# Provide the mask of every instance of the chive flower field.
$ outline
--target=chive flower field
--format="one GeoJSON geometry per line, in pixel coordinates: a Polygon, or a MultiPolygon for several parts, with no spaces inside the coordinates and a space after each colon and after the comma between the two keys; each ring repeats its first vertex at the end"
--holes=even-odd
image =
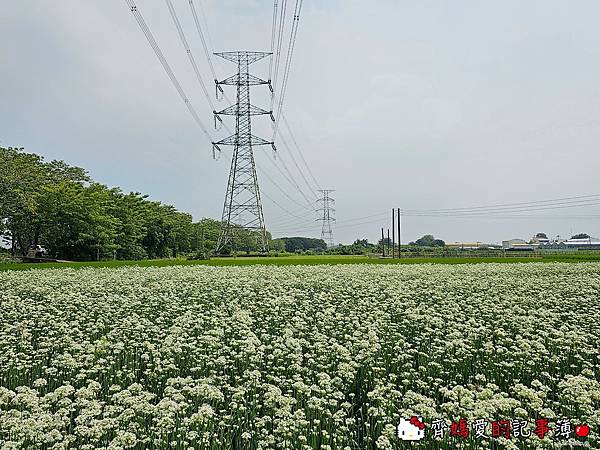
{"type": "Polygon", "coordinates": [[[385,449],[402,448],[449,449],[504,448],[509,449],[600,448],[600,263],[286,266],[125,268],[113,269],[62,269],[0,272],[0,449],[385,449]],[[465,439],[449,436],[434,440],[427,428],[425,442],[400,442],[395,431],[401,417],[422,416],[424,421],[487,418],[524,419],[533,430],[535,418],[566,419],[589,425],[591,431],[585,440],[557,440],[551,432],[545,437],[477,439],[471,434],[465,439]]]}

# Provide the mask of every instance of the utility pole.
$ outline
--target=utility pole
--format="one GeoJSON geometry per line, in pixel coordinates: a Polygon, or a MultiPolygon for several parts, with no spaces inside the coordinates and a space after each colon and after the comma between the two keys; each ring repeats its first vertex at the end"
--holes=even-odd
{"type": "Polygon", "coordinates": [[[401,258],[401,212],[400,208],[397,208],[397,217],[398,237],[398,257],[401,258]]]}
{"type": "Polygon", "coordinates": [[[390,230],[388,227],[387,232],[387,241],[388,251],[388,255],[389,257],[391,253],[390,250],[390,242],[391,244],[390,237],[390,230]]]}
{"type": "Polygon", "coordinates": [[[392,210],[392,255],[392,259],[394,259],[395,255],[395,211],[393,207],[392,210]]]}
{"type": "Polygon", "coordinates": [[[203,258],[206,258],[206,255],[204,245],[204,226],[202,223],[201,228],[201,233],[200,250],[203,258]]]}
{"type": "Polygon", "coordinates": [[[333,207],[335,200],[329,195],[336,190],[318,190],[323,194],[323,198],[317,200],[317,202],[321,204],[321,207],[316,210],[320,217],[316,221],[322,222],[321,238],[326,242],[329,248],[333,247],[334,243],[333,234],[331,224],[336,221],[334,216],[335,210],[333,207]]]}
{"type": "Polygon", "coordinates": [[[221,81],[216,81],[217,89],[222,85],[229,85],[236,86],[237,92],[237,103],[218,112],[214,111],[215,116],[224,115],[236,116],[235,134],[217,142],[213,142],[213,148],[220,151],[220,145],[229,145],[234,147],[222,216],[221,232],[216,247],[216,254],[222,253],[228,246],[231,251],[235,251],[235,229],[247,230],[255,233],[258,250],[263,253],[268,251],[268,245],[260,194],[253,151],[253,146],[264,145],[271,145],[275,151],[274,143],[252,135],[251,117],[257,115],[269,115],[274,122],[273,112],[255,106],[250,103],[250,87],[257,85],[268,85],[271,90],[270,82],[254,76],[249,73],[249,65],[272,54],[265,52],[234,51],[214,54],[236,64],[238,68],[237,73],[221,81]]]}
{"type": "Polygon", "coordinates": [[[385,240],[384,233],[384,229],[382,226],[381,231],[381,238],[382,252],[382,256],[384,257],[386,256],[385,251],[385,240]]]}

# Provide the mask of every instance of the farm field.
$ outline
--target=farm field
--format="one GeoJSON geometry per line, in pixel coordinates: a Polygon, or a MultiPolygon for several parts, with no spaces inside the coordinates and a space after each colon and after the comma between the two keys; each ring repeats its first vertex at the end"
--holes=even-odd
{"type": "Polygon", "coordinates": [[[307,255],[271,257],[216,257],[209,260],[164,259],[101,261],[62,263],[14,263],[0,264],[0,271],[7,270],[19,270],[52,268],[117,267],[133,266],[146,267],[193,266],[199,265],[220,266],[275,265],[368,264],[422,264],[426,263],[445,264],[500,263],[547,262],[567,262],[600,261],[600,252],[590,253],[582,252],[578,253],[570,253],[560,254],[499,257],[479,257],[475,256],[463,257],[407,257],[400,259],[386,259],[372,258],[362,255],[307,255]]]}
{"type": "Polygon", "coordinates": [[[0,448],[56,449],[195,448],[279,449],[462,448],[555,449],[576,445],[600,449],[600,262],[581,262],[577,264],[536,262],[525,264],[388,264],[207,266],[137,267],[0,271],[0,448]],[[548,418],[552,430],[562,418],[591,426],[589,437],[564,439],[551,432],[545,437],[483,439],[476,436],[432,438],[429,425],[439,418],[448,426],[462,418],[525,420],[530,431],[538,418],[548,418]],[[414,445],[397,440],[395,428],[401,417],[422,416],[427,426],[425,440],[414,445]]]}

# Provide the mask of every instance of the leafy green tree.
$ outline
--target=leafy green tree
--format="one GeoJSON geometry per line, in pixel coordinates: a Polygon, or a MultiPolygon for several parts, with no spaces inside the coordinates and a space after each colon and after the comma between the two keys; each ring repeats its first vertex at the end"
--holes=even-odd
{"type": "Polygon", "coordinates": [[[146,223],[144,219],[146,196],[139,193],[122,194],[120,190],[115,188],[111,190],[113,201],[110,207],[110,213],[117,221],[117,225],[115,233],[115,240],[117,247],[113,255],[117,259],[122,259],[137,260],[147,258],[148,254],[145,247],[141,244],[146,232],[146,223]]]}
{"type": "MultiPolygon", "coordinates": [[[[216,248],[221,228],[221,222],[206,218],[194,223],[190,214],[178,211],[175,207],[149,200],[147,195],[135,192],[125,194],[118,188],[110,188],[93,181],[83,168],[70,166],[63,161],[45,161],[42,157],[19,148],[0,148],[0,239],[10,242],[13,255],[25,255],[31,246],[41,245],[48,249],[51,257],[76,260],[162,258],[193,254],[208,255],[216,248]]],[[[234,247],[228,251],[252,253],[259,250],[259,233],[236,227],[234,231],[234,247]]],[[[301,248],[318,248],[325,243],[304,242],[301,248]]],[[[267,239],[271,242],[271,235],[267,232],[267,239]]]]}
{"type": "Polygon", "coordinates": [[[82,185],[90,180],[83,169],[69,166],[62,161],[54,161],[46,164],[41,156],[23,152],[23,148],[0,148],[0,190],[3,194],[0,198],[0,218],[4,228],[1,233],[9,235],[12,245],[13,254],[19,253],[25,254],[30,246],[38,244],[43,230],[39,227],[44,213],[40,209],[40,202],[48,186],[65,182],[69,182],[82,185]]]}
{"type": "Polygon", "coordinates": [[[446,246],[444,241],[439,239],[435,239],[433,235],[424,235],[424,236],[418,239],[414,244],[414,245],[422,247],[442,247],[446,246]]]}
{"type": "Polygon", "coordinates": [[[118,223],[117,219],[110,215],[107,205],[110,201],[110,194],[104,186],[96,184],[86,187],[78,183],[70,181],[63,181],[58,183],[45,185],[39,194],[39,198],[37,202],[38,212],[32,222],[36,231],[34,243],[41,240],[52,256],[63,259],[76,259],[89,260],[100,259],[107,255],[111,255],[117,247],[115,240],[115,231],[118,223]]]}
{"type": "Polygon", "coordinates": [[[174,207],[147,200],[147,196],[137,193],[124,194],[117,188],[108,188],[91,180],[84,169],[70,166],[62,161],[45,162],[42,157],[13,148],[0,148],[0,190],[3,194],[0,198],[0,233],[11,242],[13,254],[25,255],[31,246],[44,245],[55,258],[82,260],[114,258],[139,259],[149,257],[164,257],[175,256],[191,251],[194,231],[191,215],[177,211],[174,207]]]}
{"type": "Polygon", "coordinates": [[[327,245],[323,239],[310,238],[304,237],[284,237],[280,238],[284,243],[286,252],[302,252],[310,250],[323,251],[327,250],[327,245]]]}
{"type": "Polygon", "coordinates": [[[272,252],[280,253],[285,251],[285,241],[282,239],[272,239],[270,243],[269,247],[272,252]]]}
{"type": "Polygon", "coordinates": [[[357,255],[366,254],[372,252],[381,251],[381,239],[378,245],[373,244],[369,243],[367,239],[357,239],[350,245],[340,245],[326,251],[332,254],[353,255],[357,255]]]}
{"type": "Polygon", "coordinates": [[[194,251],[202,251],[210,255],[216,247],[221,230],[221,225],[220,221],[208,218],[203,218],[198,222],[193,224],[193,237],[192,239],[194,251]]]}

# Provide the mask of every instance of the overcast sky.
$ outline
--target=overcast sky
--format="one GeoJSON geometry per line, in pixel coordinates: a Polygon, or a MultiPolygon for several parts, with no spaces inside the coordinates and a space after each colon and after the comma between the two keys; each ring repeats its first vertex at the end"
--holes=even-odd
{"type": "MultiPolygon", "coordinates": [[[[322,188],[335,189],[338,228],[334,228],[335,242],[350,242],[358,237],[376,240],[385,221],[351,219],[383,213],[394,205],[407,209],[455,208],[550,199],[600,193],[600,118],[600,3],[596,1],[482,1],[305,0],[284,109],[304,156],[322,188]]],[[[219,162],[212,159],[209,141],[197,127],[167,77],[123,0],[0,0],[0,145],[18,147],[88,169],[94,180],[142,193],[200,217],[220,218],[232,149],[226,147],[219,162]]],[[[441,218],[405,217],[402,240],[412,240],[428,232],[447,241],[497,241],[515,237],[528,238],[540,230],[552,236],[583,232],[600,235],[600,220],[584,217],[600,214],[599,206],[523,213],[519,218],[441,218]],[[544,218],[522,217],[537,214],[544,218]]],[[[270,50],[272,0],[203,0],[214,50],[270,50]]],[[[211,111],[195,78],[163,0],[137,0],[137,5],[204,123],[212,127],[211,111]]],[[[259,172],[266,223],[278,235],[321,235],[313,215],[290,200],[259,172]],[[267,196],[307,221],[301,223],[273,204],[267,196]]],[[[186,0],[173,0],[201,72],[213,93],[210,73],[186,0]]],[[[306,201],[276,170],[269,148],[256,148],[257,165],[301,205],[306,201]]],[[[304,191],[308,191],[286,148],[279,143],[280,155],[304,191]]],[[[268,108],[267,87],[252,88],[253,103],[268,108]]],[[[270,139],[268,118],[257,117],[254,134],[270,139]]],[[[236,69],[231,63],[215,61],[218,76],[224,78],[236,69]]],[[[269,77],[267,60],[253,66],[256,76],[269,77]]],[[[227,132],[211,130],[216,140],[224,137],[227,132]]]]}

